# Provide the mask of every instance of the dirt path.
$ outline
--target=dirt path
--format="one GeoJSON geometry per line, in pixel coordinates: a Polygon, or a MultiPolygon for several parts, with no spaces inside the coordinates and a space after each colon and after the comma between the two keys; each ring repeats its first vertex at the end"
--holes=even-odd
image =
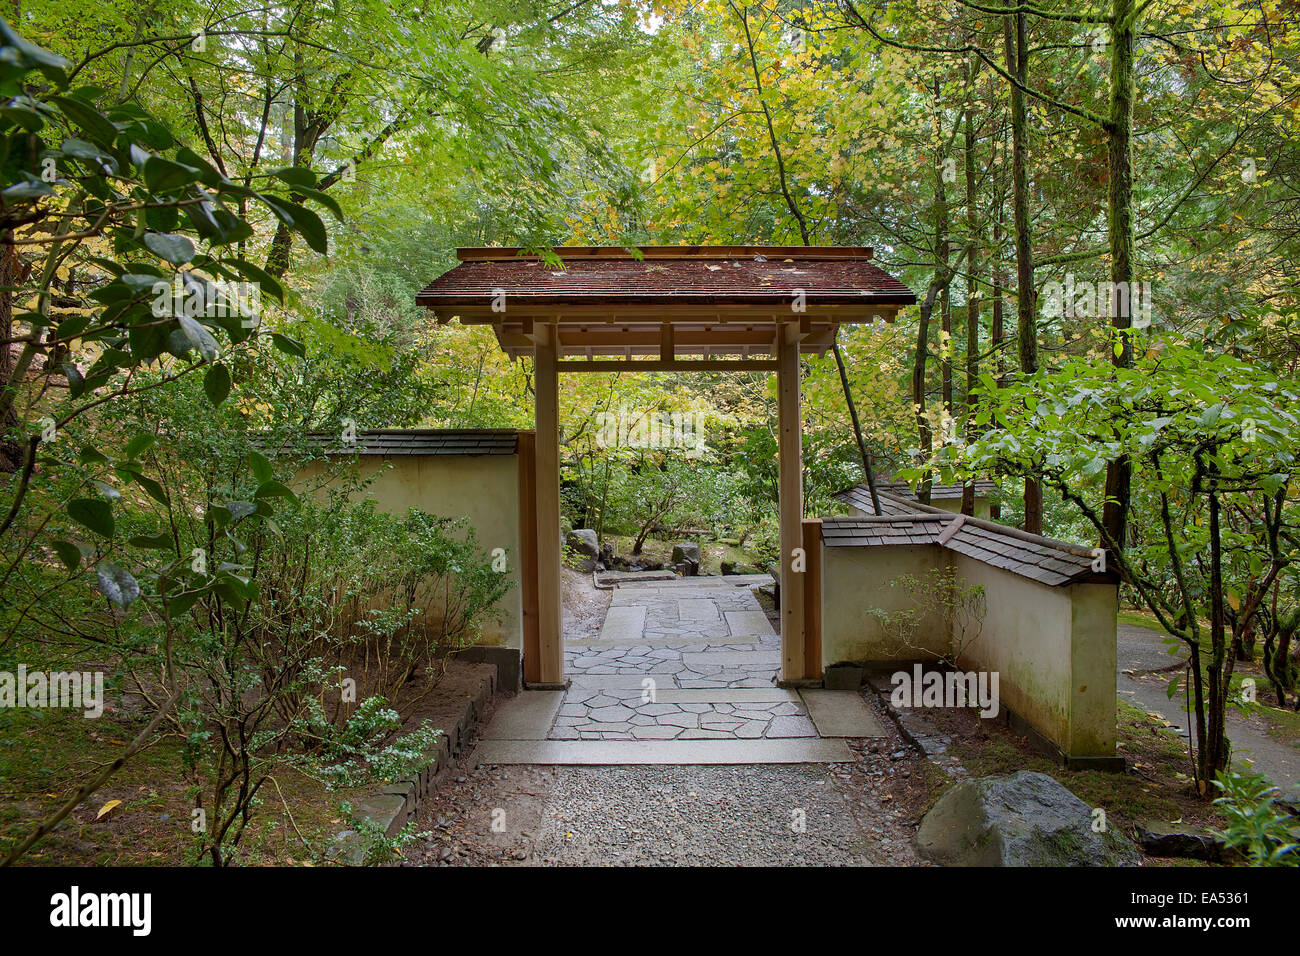
{"type": "MultiPolygon", "coordinates": [[[[1118,645],[1117,692],[1120,698],[1162,716],[1172,724],[1183,737],[1188,737],[1188,720],[1181,695],[1171,700],[1166,692],[1171,677],[1183,675],[1181,670],[1154,673],[1150,671],[1165,667],[1177,659],[1168,654],[1163,634],[1154,630],[1121,623],[1118,627],[1118,645]]],[[[1269,737],[1258,718],[1245,717],[1234,710],[1229,713],[1227,730],[1236,759],[1249,759],[1256,771],[1264,774],[1276,785],[1286,788],[1300,782],[1300,749],[1269,737]]]]}

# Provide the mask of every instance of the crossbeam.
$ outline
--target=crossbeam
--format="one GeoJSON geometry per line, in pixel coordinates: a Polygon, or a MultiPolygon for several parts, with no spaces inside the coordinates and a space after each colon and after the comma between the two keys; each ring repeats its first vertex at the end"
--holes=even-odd
{"type": "Polygon", "coordinates": [[[631,371],[662,372],[743,371],[777,371],[778,360],[743,359],[731,360],[657,360],[564,360],[556,363],[559,372],[608,372],[631,371]]]}

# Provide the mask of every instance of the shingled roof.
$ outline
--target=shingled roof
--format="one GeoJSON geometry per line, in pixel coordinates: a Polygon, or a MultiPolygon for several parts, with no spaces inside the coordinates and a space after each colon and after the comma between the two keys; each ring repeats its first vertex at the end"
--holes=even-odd
{"type": "Polygon", "coordinates": [[[356,445],[343,445],[337,432],[308,433],[304,437],[310,445],[328,455],[347,455],[358,454],[366,456],[421,455],[468,456],[514,455],[517,451],[518,434],[515,430],[495,429],[378,429],[358,431],[356,445]]]}
{"type": "MultiPolygon", "coordinates": [[[[834,493],[833,498],[868,514],[875,514],[868,484],[863,482],[834,493]]],[[[885,496],[916,502],[917,496],[906,481],[878,481],[876,486],[881,498],[882,511],[886,514],[897,513],[894,505],[886,503],[885,496]]],[[[953,500],[962,498],[962,486],[937,484],[931,487],[931,500],[953,500]]],[[[974,484],[975,498],[989,498],[997,491],[997,484],[991,480],[977,480],[974,484]]]]}
{"type": "Polygon", "coordinates": [[[793,291],[800,290],[823,304],[914,304],[913,291],[871,263],[872,249],[861,247],[683,246],[679,247],[641,247],[638,259],[626,250],[607,247],[557,247],[562,266],[516,249],[458,249],[461,262],[417,294],[417,304],[433,308],[477,305],[495,295],[518,296],[528,304],[573,304],[592,300],[655,303],[666,300],[704,304],[789,303],[793,291]]]}
{"type": "Polygon", "coordinates": [[[514,248],[458,248],[458,264],[417,293],[416,303],[434,311],[440,324],[457,317],[463,324],[491,324],[504,351],[513,356],[534,355],[541,334],[535,326],[554,327],[560,357],[657,356],[664,361],[690,355],[751,357],[773,354],[778,336],[796,332],[801,353],[814,354],[830,349],[837,325],[893,319],[898,310],[917,301],[914,292],[873,263],[870,247],[705,246],[587,247],[555,247],[552,258],[514,248]]]}
{"type": "Polygon", "coordinates": [[[1081,546],[1040,536],[964,515],[956,515],[914,504],[910,513],[900,510],[909,504],[901,498],[882,496],[882,510],[899,507],[895,514],[824,518],[820,527],[825,547],[874,547],[890,545],[936,545],[1052,587],[1088,581],[1114,581],[1113,575],[1092,571],[1095,552],[1081,546]]]}

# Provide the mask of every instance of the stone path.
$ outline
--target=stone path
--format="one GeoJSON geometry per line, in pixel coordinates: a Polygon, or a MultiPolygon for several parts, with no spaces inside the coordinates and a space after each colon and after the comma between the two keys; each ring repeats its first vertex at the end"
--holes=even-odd
{"type": "Polygon", "coordinates": [[[482,763],[613,764],[706,764],[826,762],[849,759],[846,748],[824,738],[881,736],[884,732],[858,693],[817,691],[815,697],[774,686],[780,663],[780,641],[745,578],[735,585],[716,580],[685,579],[675,582],[625,583],[615,589],[604,625],[592,639],[565,642],[566,671],[572,682],[566,691],[528,691],[505,703],[487,729],[477,757],[482,763]],[[583,744],[618,741],[626,744],[596,747],[583,744]]]}

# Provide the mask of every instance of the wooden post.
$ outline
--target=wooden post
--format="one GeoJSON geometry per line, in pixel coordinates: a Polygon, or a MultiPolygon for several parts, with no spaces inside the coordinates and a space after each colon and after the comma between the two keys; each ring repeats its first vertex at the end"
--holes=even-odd
{"type": "Polygon", "coordinates": [[[536,451],[535,432],[521,431],[518,438],[519,502],[519,542],[518,575],[521,592],[522,630],[522,650],[524,681],[531,684],[540,683],[541,677],[538,620],[538,571],[536,488],[536,451]]]}
{"type": "Polygon", "coordinates": [[[779,511],[781,562],[781,604],[782,680],[788,682],[805,680],[804,613],[804,593],[803,576],[807,558],[803,550],[802,516],[802,461],[800,397],[799,322],[787,322],[780,328],[777,345],[778,356],[779,470],[779,511]]]}
{"type": "Polygon", "coordinates": [[[559,440],[558,413],[558,338],[556,325],[551,324],[541,327],[544,344],[537,344],[534,367],[536,400],[535,411],[536,448],[536,514],[538,626],[538,683],[544,686],[560,686],[564,680],[561,605],[561,575],[559,440]]]}
{"type": "Polygon", "coordinates": [[[804,665],[804,678],[813,680],[822,678],[822,560],[821,519],[814,518],[802,520],[803,544],[807,558],[807,568],[804,579],[805,618],[804,665]]]}

